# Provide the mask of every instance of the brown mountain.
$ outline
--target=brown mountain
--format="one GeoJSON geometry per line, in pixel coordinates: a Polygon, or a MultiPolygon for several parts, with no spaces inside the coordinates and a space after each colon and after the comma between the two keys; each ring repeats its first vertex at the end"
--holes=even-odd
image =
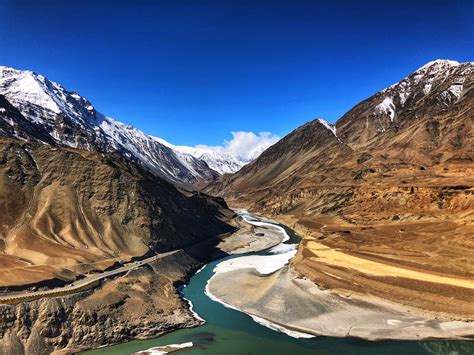
{"type": "Polygon", "coordinates": [[[117,153],[108,154],[55,145],[14,107],[0,95],[0,296],[20,295],[22,299],[11,302],[1,299],[0,310],[0,354],[45,354],[64,348],[74,351],[140,338],[154,337],[177,328],[195,326],[202,323],[193,317],[188,305],[179,295],[176,286],[182,283],[216,251],[215,245],[221,241],[220,236],[234,230],[231,225],[234,214],[222,199],[179,189],[151,171],[117,153]],[[81,280],[119,267],[125,263],[130,269],[75,289],[63,285],[81,280]],[[52,289],[57,292],[47,297],[29,296],[31,291],[52,289]],[[130,261],[172,251],[142,265],[130,261]]]}
{"type": "Polygon", "coordinates": [[[70,148],[59,148],[37,143],[30,143],[0,136],[0,266],[0,286],[16,285],[49,279],[56,276],[72,277],[71,273],[79,273],[112,265],[115,261],[125,261],[142,255],[187,247],[219,234],[227,232],[232,228],[226,222],[226,218],[232,215],[223,200],[178,190],[172,185],[118,155],[108,156],[70,148]]]}
{"type": "Polygon", "coordinates": [[[300,273],[308,276],[321,286],[348,292],[368,293],[412,306],[460,317],[474,318],[473,290],[431,282],[430,275],[442,275],[453,279],[474,278],[474,260],[470,252],[473,246],[474,220],[474,62],[458,63],[453,61],[439,60],[427,64],[401,81],[379,92],[352,108],[333,125],[319,119],[301,126],[268,149],[256,160],[233,175],[225,175],[207,187],[207,192],[225,197],[231,205],[245,207],[290,223],[305,236],[293,265],[300,273]],[[391,277],[391,267],[419,272],[402,277],[391,277]],[[356,257],[340,260],[332,250],[356,257]]]}

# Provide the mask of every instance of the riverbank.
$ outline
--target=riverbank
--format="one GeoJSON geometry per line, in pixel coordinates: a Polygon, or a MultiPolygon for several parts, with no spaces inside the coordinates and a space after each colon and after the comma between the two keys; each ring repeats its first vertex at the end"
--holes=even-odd
{"type": "MultiPolygon", "coordinates": [[[[455,339],[468,338],[474,336],[474,323],[458,321],[437,317],[433,317],[403,306],[367,295],[348,292],[344,293],[321,289],[309,279],[303,277],[286,263],[296,254],[296,248],[293,254],[260,255],[244,256],[218,264],[214,269],[215,273],[207,283],[206,291],[210,297],[228,306],[246,313],[253,317],[265,320],[268,326],[275,326],[286,332],[296,331],[318,336],[345,337],[355,337],[370,340],[397,339],[406,340],[433,339],[455,339]]],[[[341,257],[338,262],[350,262],[341,257]]],[[[281,248],[285,244],[281,244],[275,248],[281,248]]]]}
{"type": "Polygon", "coordinates": [[[321,288],[332,290],[340,295],[357,294],[384,299],[431,318],[440,317],[451,320],[474,321],[474,288],[474,265],[467,250],[471,250],[474,222],[472,213],[461,218],[437,218],[426,215],[401,216],[392,220],[356,217],[353,213],[349,218],[345,216],[324,215],[306,216],[299,211],[292,214],[282,214],[272,217],[293,229],[303,237],[296,256],[291,261],[292,267],[300,274],[311,280],[321,288]]]}
{"type": "Polygon", "coordinates": [[[423,317],[394,307],[379,300],[368,298],[364,300],[353,296],[342,297],[330,291],[322,291],[308,279],[300,278],[288,265],[269,275],[260,274],[253,268],[245,268],[217,273],[209,281],[207,289],[210,295],[221,302],[250,315],[259,317],[290,330],[320,336],[343,337],[356,337],[369,340],[398,339],[402,340],[439,339],[458,339],[474,336],[474,324],[466,322],[423,317]],[[229,289],[229,283],[232,283],[232,289],[239,289],[238,295],[229,289]]]}

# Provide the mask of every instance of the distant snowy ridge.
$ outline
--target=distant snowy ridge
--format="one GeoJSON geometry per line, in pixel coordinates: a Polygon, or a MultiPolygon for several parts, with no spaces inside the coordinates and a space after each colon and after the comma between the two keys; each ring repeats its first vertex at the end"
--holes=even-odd
{"type": "Polygon", "coordinates": [[[160,143],[180,153],[193,156],[206,162],[209,167],[220,174],[233,173],[241,169],[245,165],[251,161],[245,160],[234,155],[222,152],[218,152],[212,149],[200,148],[185,146],[176,146],[160,138],[156,138],[160,143]]]}
{"type": "Polygon", "coordinates": [[[171,182],[188,186],[200,181],[212,181],[220,174],[237,171],[246,163],[234,156],[218,152],[201,150],[196,148],[175,146],[161,139],[148,135],[133,127],[119,122],[96,111],[92,104],[77,93],[67,90],[59,84],[31,71],[14,69],[0,65],[0,95],[4,95],[9,102],[20,111],[30,125],[29,129],[23,129],[26,123],[5,121],[18,138],[46,141],[44,137],[49,137],[55,144],[105,153],[115,151],[149,169],[171,182]],[[38,133],[25,135],[25,131],[38,133]]]}

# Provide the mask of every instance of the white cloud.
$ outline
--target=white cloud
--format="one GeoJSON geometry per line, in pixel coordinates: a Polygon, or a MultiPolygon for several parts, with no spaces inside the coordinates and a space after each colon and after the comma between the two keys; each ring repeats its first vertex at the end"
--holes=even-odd
{"type": "Polygon", "coordinates": [[[258,135],[252,132],[238,131],[236,132],[232,132],[232,140],[225,140],[222,146],[215,146],[199,145],[195,148],[214,150],[223,153],[227,153],[238,157],[244,161],[248,162],[258,157],[264,150],[278,141],[280,137],[269,132],[260,132],[258,135]]]}

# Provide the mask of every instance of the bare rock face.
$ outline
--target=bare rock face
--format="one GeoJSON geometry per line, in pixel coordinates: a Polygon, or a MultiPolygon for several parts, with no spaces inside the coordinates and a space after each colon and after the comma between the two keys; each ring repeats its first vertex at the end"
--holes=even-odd
{"type": "Polygon", "coordinates": [[[13,330],[9,330],[4,336],[2,341],[2,345],[0,349],[0,354],[4,355],[17,354],[24,354],[25,352],[23,345],[21,341],[13,330]]]}
{"type": "Polygon", "coordinates": [[[445,274],[455,278],[474,277],[473,260],[470,252],[474,230],[474,64],[440,60],[429,63],[399,82],[363,101],[345,114],[332,126],[319,118],[299,127],[267,150],[257,159],[234,174],[221,177],[204,189],[209,193],[225,197],[229,203],[273,216],[291,225],[306,237],[293,264],[296,269],[323,287],[350,290],[346,292],[366,292],[394,301],[457,318],[473,319],[472,290],[428,285],[420,280],[401,281],[390,278],[378,279],[349,269],[344,271],[320,261],[319,254],[310,248],[311,240],[361,258],[379,262],[376,266],[382,269],[388,264],[445,274]]]}
{"type": "Polygon", "coordinates": [[[30,335],[26,343],[25,352],[26,354],[45,355],[49,355],[51,351],[50,347],[48,345],[45,341],[43,337],[41,336],[36,328],[32,328],[30,335]]]}

